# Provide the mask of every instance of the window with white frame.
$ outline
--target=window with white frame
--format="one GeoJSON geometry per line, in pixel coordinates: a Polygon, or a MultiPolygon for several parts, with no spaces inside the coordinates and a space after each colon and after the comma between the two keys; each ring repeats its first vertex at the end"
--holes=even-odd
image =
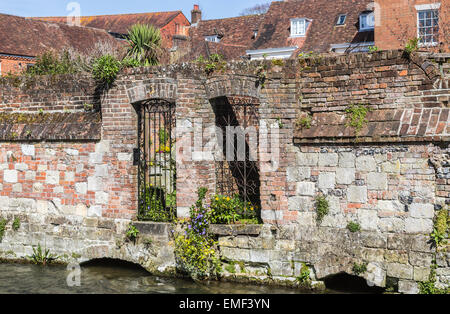
{"type": "Polygon", "coordinates": [[[304,18],[300,18],[298,19],[291,19],[291,37],[296,37],[305,36],[306,34],[307,24],[307,20],[304,18]]]}
{"type": "Polygon", "coordinates": [[[418,32],[419,44],[424,45],[436,45],[439,40],[439,11],[436,9],[431,9],[427,10],[422,10],[418,11],[418,32]]]}
{"type": "Polygon", "coordinates": [[[345,14],[340,14],[342,15],[338,15],[340,16],[338,17],[336,25],[343,25],[345,24],[347,15],[345,14]]]}
{"type": "Polygon", "coordinates": [[[220,39],[218,35],[213,35],[209,36],[206,36],[205,39],[206,41],[219,43],[220,41],[220,39]]]}
{"type": "Polygon", "coordinates": [[[375,19],[374,12],[368,12],[361,14],[359,19],[360,23],[360,31],[369,31],[374,29],[375,23],[375,19]]]}

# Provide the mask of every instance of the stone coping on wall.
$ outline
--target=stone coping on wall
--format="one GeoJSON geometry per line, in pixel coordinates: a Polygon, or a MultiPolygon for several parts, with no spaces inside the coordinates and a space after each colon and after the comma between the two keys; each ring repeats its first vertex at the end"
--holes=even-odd
{"type": "MultiPolygon", "coordinates": [[[[220,236],[235,236],[242,235],[255,236],[259,236],[261,232],[263,225],[238,225],[240,224],[232,225],[223,225],[211,224],[209,227],[209,233],[220,236]]],[[[164,237],[170,235],[170,223],[147,222],[141,221],[137,221],[132,223],[141,234],[164,237]]]]}
{"type": "Polygon", "coordinates": [[[261,232],[262,228],[262,225],[222,225],[212,224],[209,228],[209,232],[216,235],[221,236],[235,236],[242,235],[255,236],[259,236],[261,232]]]}
{"type": "Polygon", "coordinates": [[[101,140],[101,114],[98,112],[81,112],[63,113],[57,112],[55,113],[0,113],[0,141],[37,141],[68,140],[72,141],[77,140],[101,140]]]}
{"type": "MultiPolygon", "coordinates": [[[[350,142],[444,142],[449,141],[450,135],[449,114],[450,108],[436,107],[434,108],[423,108],[375,110],[368,112],[361,130],[357,131],[355,128],[348,125],[348,116],[343,112],[322,112],[314,113],[311,118],[311,125],[309,128],[298,125],[294,133],[294,143],[308,143],[339,142],[341,143],[350,142]]],[[[446,100],[450,97],[446,95],[446,100]]]]}

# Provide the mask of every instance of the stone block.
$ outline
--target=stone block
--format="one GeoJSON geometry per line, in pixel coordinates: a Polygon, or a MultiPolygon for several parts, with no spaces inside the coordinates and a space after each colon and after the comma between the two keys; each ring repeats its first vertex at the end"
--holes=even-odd
{"type": "Polygon", "coordinates": [[[393,263],[388,263],[387,266],[387,276],[396,278],[401,279],[413,279],[413,266],[403,264],[393,263]]]}
{"type": "Polygon", "coordinates": [[[352,184],[355,180],[355,168],[338,168],[336,171],[336,183],[339,184],[343,184],[348,185],[352,184]]]}
{"type": "Polygon", "coordinates": [[[314,196],[316,191],[315,184],[316,183],[310,182],[300,182],[298,183],[297,184],[297,190],[296,188],[297,195],[304,196],[314,196]]]}
{"type": "Polygon", "coordinates": [[[320,155],[319,153],[319,158],[318,165],[322,167],[334,167],[338,165],[338,154],[336,153],[321,153],[320,155]]]}
{"type": "Polygon", "coordinates": [[[433,220],[431,219],[411,218],[406,218],[405,221],[405,229],[406,233],[431,233],[433,229],[433,220]]]}
{"type": "Polygon", "coordinates": [[[335,187],[336,181],[336,174],[333,172],[325,172],[319,174],[318,185],[319,188],[322,189],[332,189],[335,187]]]}
{"type": "Polygon", "coordinates": [[[370,156],[361,156],[356,158],[356,169],[357,171],[366,172],[375,172],[377,169],[377,165],[374,157],[370,156]]]}
{"type": "Polygon", "coordinates": [[[405,294],[419,294],[419,288],[418,283],[415,282],[410,280],[400,280],[398,283],[398,292],[405,294]]]}
{"type": "Polygon", "coordinates": [[[430,267],[433,258],[431,253],[415,252],[410,252],[409,256],[409,260],[410,264],[414,266],[425,267],[430,267]]]}
{"type": "Polygon", "coordinates": [[[369,190],[377,190],[386,191],[388,187],[387,174],[385,173],[380,173],[372,172],[367,175],[367,186],[369,190]]]}
{"type": "Polygon", "coordinates": [[[347,194],[347,198],[348,202],[353,203],[366,203],[368,198],[367,191],[367,187],[361,186],[350,186],[348,189],[347,194]]]}
{"type": "Polygon", "coordinates": [[[311,197],[301,196],[298,196],[294,197],[290,197],[288,200],[288,207],[290,211],[309,211],[313,210],[313,201],[311,197]]]}
{"type": "Polygon", "coordinates": [[[101,178],[97,177],[88,177],[88,191],[99,191],[103,190],[103,183],[101,178]]]}
{"type": "Polygon", "coordinates": [[[34,157],[35,155],[35,146],[33,145],[21,145],[22,154],[26,156],[30,156],[34,157]]]}
{"type": "Polygon", "coordinates": [[[4,182],[9,183],[17,183],[18,181],[18,172],[15,170],[4,170],[4,182]]]}
{"type": "Polygon", "coordinates": [[[300,166],[317,166],[318,164],[319,154],[317,153],[297,153],[297,164],[300,166]]]}
{"type": "Polygon", "coordinates": [[[77,193],[77,194],[81,194],[83,195],[87,193],[88,187],[87,183],[83,182],[79,183],[75,183],[75,189],[77,193]]]}
{"type": "Polygon", "coordinates": [[[87,210],[87,216],[90,217],[102,217],[102,207],[97,205],[93,206],[90,206],[87,210]]]}
{"type": "Polygon", "coordinates": [[[108,177],[108,165],[104,164],[106,165],[95,165],[95,171],[94,175],[97,177],[108,177]]]}
{"type": "Polygon", "coordinates": [[[362,210],[358,211],[358,220],[361,226],[361,229],[364,230],[374,231],[378,229],[378,219],[379,221],[378,215],[376,210],[362,210]]]}
{"type": "Polygon", "coordinates": [[[60,172],[58,171],[47,171],[46,176],[46,184],[54,185],[58,185],[59,184],[60,176],[60,172]]]}
{"type": "Polygon", "coordinates": [[[339,156],[339,167],[342,168],[355,168],[355,161],[356,157],[355,157],[354,153],[350,152],[342,152],[338,154],[339,156]]]}
{"type": "Polygon", "coordinates": [[[100,192],[95,192],[95,203],[101,205],[107,205],[109,201],[109,194],[104,192],[98,191],[100,192]]]}
{"type": "Polygon", "coordinates": [[[421,282],[428,281],[429,279],[430,272],[431,272],[429,267],[414,267],[414,281],[421,282]]]}
{"type": "Polygon", "coordinates": [[[434,205],[432,204],[412,203],[409,208],[410,214],[411,217],[416,218],[424,218],[433,219],[435,214],[434,207],[434,205]]]}

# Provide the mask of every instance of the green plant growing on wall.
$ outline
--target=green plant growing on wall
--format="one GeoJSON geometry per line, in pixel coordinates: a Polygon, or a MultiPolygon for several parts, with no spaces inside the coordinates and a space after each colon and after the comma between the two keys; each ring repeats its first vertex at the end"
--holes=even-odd
{"type": "Polygon", "coordinates": [[[449,294],[450,292],[450,288],[448,287],[443,289],[441,288],[437,288],[436,285],[436,270],[438,266],[436,262],[436,261],[435,257],[432,262],[432,263],[429,276],[427,281],[418,283],[419,287],[419,294],[449,294]]]}
{"type": "Polygon", "coordinates": [[[447,240],[449,229],[449,221],[450,217],[448,213],[448,209],[446,208],[442,208],[437,214],[434,220],[434,226],[433,231],[430,236],[434,246],[439,250],[440,248],[441,247],[447,244],[447,240]]]}
{"type": "Polygon", "coordinates": [[[363,263],[357,264],[359,263],[354,263],[352,270],[354,274],[359,275],[364,274],[367,270],[368,263],[363,263]]]}
{"type": "Polygon", "coordinates": [[[379,48],[376,46],[369,46],[368,49],[369,53],[373,53],[379,51],[379,48]]]}
{"type": "Polygon", "coordinates": [[[225,267],[225,270],[228,272],[233,274],[236,273],[236,267],[235,267],[236,265],[234,261],[230,261],[225,267]]]}
{"type": "Polygon", "coordinates": [[[140,232],[139,231],[132,223],[130,223],[128,229],[126,233],[126,238],[131,241],[134,242],[135,242],[140,232]]]}
{"type": "Polygon", "coordinates": [[[320,195],[316,197],[316,204],[317,222],[320,224],[323,220],[323,219],[329,212],[329,203],[325,196],[324,195],[320,195]]]}
{"type": "Polygon", "coordinates": [[[311,273],[309,267],[305,264],[307,263],[302,263],[299,276],[298,275],[297,280],[300,284],[305,285],[310,285],[311,281],[311,273]]]}
{"type": "Polygon", "coordinates": [[[175,252],[177,267],[181,272],[186,274],[195,280],[201,280],[209,278],[217,278],[221,271],[221,263],[215,248],[217,243],[208,232],[210,222],[208,221],[207,208],[204,204],[207,192],[207,188],[200,188],[198,191],[198,198],[196,202],[190,209],[190,220],[184,223],[185,233],[174,234],[175,246],[175,252]]]}
{"type": "Polygon", "coordinates": [[[211,74],[216,71],[225,71],[226,67],[226,63],[223,59],[223,56],[219,54],[211,54],[207,59],[202,56],[199,57],[196,61],[198,65],[202,67],[204,71],[207,75],[211,74]]]}
{"type": "Polygon", "coordinates": [[[257,67],[255,73],[257,79],[256,84],[258,88],[259,85],[262,89],[265,88],[265,83],[267,79],[268,75],[268,68],[267,64],[262,64],[257,67]]]}
{"type": "Polygon", "coordinates": [[[284,61],[281,59],[272,59],[271,63],[272,63],[273,66],[284,66],[284,61]]]}
{"type": "Polygon", "coordinates": [[[121,67],[120,61],[115,57],[111,55],[105,55],[96,59],[93,64],[92,69],[92,75],[95,80],[102,86],[107,88],[111,86],[115,80],[119,71],[120,71],[121,67]]]}
{"type": "Polygon", "coordinates": [[[8,220],[3,218],[1,219],[0,220],[0,242],[1,242],[4,236],[5,231],[6,229],[6,225],[8,221],[8,220]]]}
{"type": "Polygon", "coordinates": [[[58,259],[57,255],[51,254],[49,249],[42,249],[40,244],[39,243],[37,248],[33,248],[33,253],[29,258],[34,264],[45,266],[52,263],[58,259]]]}
{"type": "Polygon", "coordinates": [[[312,119],[311,115],[308,114],[301,117],[296,121],[296,126],[301,128],[310,129],[311,127],[312,119]]]}
{"type": "Polygon", "coordinates": [[[16,231],[20,228],[21,224],[20,219],[19,217],[16,217],[13,222],[12,224],[12,228],[15,232],[16,231]]]}
{"type": "Polygon", "coordinates": [[[418,38],[411,38],[407,43],[404,49],[404,50],[409,57],[411,54],[419,49],[419,43],[420,39],[418,38]]]}
{"type": "Polygon", "coordinates": [[[77,66],[76,62],[71,56],[67,50],[58,55],[55,53],[50,51],[43,54],[37,57],[36,62],[33,66],[27,68],[25,74],[33,76],[34,75],[50,75],[67,74],[71,74],[79,72],[80,70],[77,66]]]}
{"type": "Polygon", "coordinates": [[[347,229],[353,233],[355,233],[361,231],[361,228],[360,224],[353,222],[349,222],[347,226],[347,229]]]}
{"type": "Polygon", "coordinates": [[[351,104],[346,110],[347,117],[348,121],[347,123],[347,127],[351,127],[355,128],[356,134],[357,134],[357,136],[367,122],[368,124],[367,115],[371,110],[366,104],[351,104]]]}

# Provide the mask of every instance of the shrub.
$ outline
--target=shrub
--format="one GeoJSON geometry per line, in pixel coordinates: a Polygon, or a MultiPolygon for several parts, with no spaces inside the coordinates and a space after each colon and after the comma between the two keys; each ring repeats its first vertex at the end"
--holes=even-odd
{"type": "Polygon", "coordinates": [[[67,74],[71,74],[76,73],[81,71],[81,68],[77,64],[77,63],[72,57],[68,50],[66,50],[59,54],[49,51],[44,53],[36,58],[36,63],[32,66],[26,69],[25,74],[34,75],[46,75],[67,74]]]}
{"type": "Polygon", "coordinates": [[[21,223],[20,222],[20,218],[16,217],[13,222],[12,225],[13,230],[16,231],[20,228],[21,223]]]}
{"type": "Polygon", "coordinates": [[[430,235],[433,243],[437,248],[447,243],[446,239],[448,232],[449,225],[448,223],[450,218],[448,212],[447,208],[443,208],[445,209],[440,210],[437,214],[434,221],[434,228],[432,234],[430,235]]]}
{"type": "Polygon", "coordinates": [[[6,229],[6,225],[8,221],[5,219],[0,219],[0,242],[1,242],[4,236],[5,231],[6,229]]]}
{"type": "Polygon", "coordinates": [[[365,104],[351,104],[346,110],[347,115],[349,122],[348,120],[347,126],[354,127],[356,130],[356,134],[357,134],[361,131],[364,126],[368,121],[366,118],[367,114],[372,110],[365,104]]]}
{"type": "Polygon", "coordinates": [[[139,234],[139,230],[131,223],[130,223],[127,231],[126,234],[127,239],[134,242],[137,238],[139,234]]]}
{"type": "Polygon", "coordinates": [[[108,55],[104,55],[96,60],[93,65],[92,72],[93,78],[99,83],[106,86],[110,86],[115,80],[117,75],[120,70],[121,66],[120,62],[114,56],[108,55]]]}
{"type": "Polygon", "coordinates": [[[316,206],[317,220],[320,224],[321,223],[323,219],[329,212],[329,204],[325,196],[321,195],[316,197],[316,206]]]}
{"type": "Polygon", "coordinates": [[[34,263],[38,265],[42,265],[45,266],[49,264],[50,264],[58,259],[58,257],[52,254],[51,254],[49,249],[46,249],[42,250],[41,246],[39,243],[37,248],[33,248],[33,254],[28,258],[34,263]]]}
{"type": "Polygon", "coordinates": [[[139,64],[142,66],[148,66],[155,65],[159,64],[159,56],[161,48],[162,39],[160,31],[155,27],[151,25],[139,24],[134,24],[130,29],[128,33],[128,37],[127,41],[129,45],[127,56],[128,58],[133,60],[134,64],[139,64]]]}
{"type": "Polygon", "coordinates": [[[404,50],[409,55],[418,50],[419,48],[419,38],[411,38],[407,43],[404,50]]]}
{"type": "Polygon", "coordinates": [[[354,263],[352,270],[356,275],[360,275],[366,272],[367,270],[367,263],[363,263],[359,264],[358,263],[354,263]]]}
{"type": "Polygon", "coordinates": [[[347,226],[347,229],[353,233],[358,232],[361,230],[361,226],[357,223],[353,222],[349,222],[347,226]]]}
{"type": "Polygon", "coordinates": [[[217,244],[208,233],[209,223],[206,206],[204,206],[204,201],[206,197],[207,189],[201,187],[198,191],[198,199],[195,205],[192,206],[190,212],[190,222],[187,224],[185,233],[175,235],[175,253],[178,269],[187,274],[193,279],[198,280],[213,277],[217,277],[220,272],[221,264],[215,248],[217,244]]]}

